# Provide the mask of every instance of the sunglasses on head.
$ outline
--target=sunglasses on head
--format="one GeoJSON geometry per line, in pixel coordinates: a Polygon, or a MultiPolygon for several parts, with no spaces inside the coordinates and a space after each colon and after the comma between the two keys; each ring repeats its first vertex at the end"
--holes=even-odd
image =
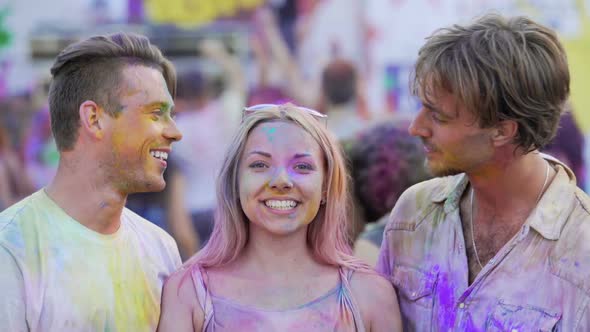
{"type": "MultiPolygon", "coordinates": [[[[258,104],[243,108],[243,112],[242,121],[246,117],[258,111],[273,108],[279,108],[284,105],[276,104],[258,104]]],[[[327,123],[327,115],[312,109],[294,105],[297,108],[313,116],[325,124],[327,123]]]]}

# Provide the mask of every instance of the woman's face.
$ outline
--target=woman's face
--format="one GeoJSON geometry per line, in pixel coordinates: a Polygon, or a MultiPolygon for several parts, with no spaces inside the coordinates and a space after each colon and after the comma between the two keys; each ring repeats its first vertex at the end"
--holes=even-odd
{"type": "Polygon", "coordinates": [[[293,122],[275,121],[260,124],[251,131],[240,159],[238,178],[240,200],[242,208],[250,222],[251,233],[254,229],[277,235],[288,235],[306,229],[307,225],[313,221],[319,211],[325,177],[325,172],[321,148],[311,135],[293,122]]]}

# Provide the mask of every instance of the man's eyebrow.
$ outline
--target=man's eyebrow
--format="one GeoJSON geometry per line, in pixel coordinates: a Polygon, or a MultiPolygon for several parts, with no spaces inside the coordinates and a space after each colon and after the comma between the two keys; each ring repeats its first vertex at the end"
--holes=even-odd
{"type": "Polygon", "coordinates": [[[173,111],[174,109],[174,104],[172,104],[167,102],[159,101],[155,101],[157,102],[153,102],[146,105],[145,106],[146,109],[160,108],[165,111],[173,111]]]}
{"type": "Polygon", "coordinates": [[[442,111],[443,110],[431,104],[422,102],[423,106],[427,108],[430,111],[451,119],[451,118],[455,118],[456,116],[448,114],[442,111]]]}

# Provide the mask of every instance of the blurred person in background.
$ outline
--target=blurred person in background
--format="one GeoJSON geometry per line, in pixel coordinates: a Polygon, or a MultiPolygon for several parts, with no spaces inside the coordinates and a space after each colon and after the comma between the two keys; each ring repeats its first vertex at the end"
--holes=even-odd
{"type": "Polygon", "coordinates": [[[296,34],[298,15],[298,4],[301,0],[269,0],[266,5],[271,8],[277,18],[278,24],[282,37],[291,53],[295,53],[297,45],[296,38],[296,34]]]}
{"type": "Polygon", "coordinates": [[[352,331],[402,331],[395,293],[392,286],[363,263],[352,256],[346,239],[347,173],[338,144],[325,127],[324,116],[318,112],[289,104],[254,106],[245,110],[243,122],[234,136],[224,161],[217,185],[218,212],[212,237],[205,247],[190,260],[166,282],[158,331],[352,331]]]}
{"type": "Polygon", "coordinates": [[[127,197],[130,193],[162,190],[166,185],[163,176],[171,144],[182,137],[173,120],[173,100],[176,84],[175,68],[145,36],[119,33],[105,36],[96,36],[71,44],[59,53],[51,69],[52,79],[49,96],[51,127],[60,155],[58,170],[50,184],[0,213],[0,289],[0,326],[7,331],[155,331],[160,310],[160,296],[164,281],[181,263],[176,243],[166,232],[124,207],[127,197]]]}
{"type": "Polygon", "coordinates": [[[355,256],[362,259],[372,267],[376,264],[383,237],[383,233],[388,219],[389,213],[403,192],[412,185],[431,178],[424,164],[425,154],[420,140],[407,132],[408,123],[404,121],[390,121],[364,130],[354,142],[349,155],[351,166],[351,175],[353,186],[353,192],[363,214],[366,225],[364,230],[355,241],[354,248],[355,256]]]}
{"type": "Polygon", "coordinates": [[[51,132],[51,125],[49,107],[46,105],[33,115],[26,133],[23,148],[26,168],[26,172],[31,178],[36,190],[40,189],[47,185],[56,174],[59,162],[59,153],[55,141],[51,132]]]}
{"type": "Polygon", "coordinates": [[[221,69],[223,80],[223,91],[219,94],[212,79],[200,71],[193,69],[179,74],[177,94],[177,106],[179,115],[175,121],[183,134],[183,140],[174,145],[174,153],[171,157],[171,166],[169,196],[167,200],[168,212],[168,229],[176,240],[183,258],[188,258],[207,242],[213,228],[215,201],[215,180],[222,164],[223,154],[229,143],[229,139],[237,126],[236,119],[244,105],[245,81],[237,58],[227,52],[224,45],[215,40],[205,40],[199,44],[199,49],[206,59],[216,64],[221,69]]]}
{"type": "Polygon", "coordinates": [[[571,105],[568,105],[567,111],[561,116],[556,135],[551,141],[543,150],[545,152],[558,159],[571,168],[575,175],[578,185],[583,189],[586,179],[586,173],[583,156],[585,143],[584,135],[582,133],[571,110],[571,105]]]}
{"type": "Polygon", "coordinates": [[[321,82],[315,82],[304,79],[303,75],[280,32],[276,16],[269,10],[263,7],[256,13],[256,21],[259,26],[263,27],[260,39],[265,43],[270,55],[265,56],[272,65],[267,67],[275,69],[267,76],[274,75],[281,78],[285,92],[291,98],[301,104],[316,105],[319,111],[328,115],[330,119],[328,126],[340,141],[352,138],[361,130],[373,124],[370,120],[370,115],[366,107],[365,96],[362,81],[353,63],[345,59],[339,58],[337,45],[333,45],[333,58],[325,66],[321,74],[321,82]]]}
{"type": "Polygon", "coordinates": [[[370,123],[368,120],[369,116],[364,107],[364,98],[359,87],[359,79],[358,74],[354,66],[351,62],[341,59],[333,59],[323,70],[321,76],[321,92],[318,109],[329,116],[330,120],[328,124],[329,128],[336,136],[340,140],[346,140],[354,137],[362,130],[369,127],[370,123]]]}
{"type": "Polygon", "coordinates": [[[292,99],[287,94],[280,77],[276,77],[280,70],[277,66],[276,60],[270,51],[264,25],[261,22],[259,15],[254,15],[254,24],[255,28],[250,35],[250,47],[253,57],[253,63],[256,75],[255,82],[248,92],[246,105],[267,104],[278,104],[287,102],[292,99]]]}
{"type": "Polygon", "coordinates": [[[50,82],[50,77],[44,77],[36,84],[32,91],[29,116],[21,122],[23,135],[22,144],[22,149],[25,165],[26,174],[30,177],[36,191],[50,183],[51,179],[55,176],[59,161],[59,153],[55,141],[51,132],[51,124],[49,107],[47,100],[50,82]]]}
{"type": "Polygon", "coordinates": [[[0,121],[0,212],[33,192],[34,188],[28,176],[23,170],[24,167],[18,154],[14,149],[11,137],[2,123],[0,121]]]}
{"type": "Polygon", "coordinates": [[[269,104],[276,104],[287,103],[288,99],[284,92],[279,88],[268,86],[259,86],[250,90],[248,94],[247,101],[246,105],[269,104]]]}

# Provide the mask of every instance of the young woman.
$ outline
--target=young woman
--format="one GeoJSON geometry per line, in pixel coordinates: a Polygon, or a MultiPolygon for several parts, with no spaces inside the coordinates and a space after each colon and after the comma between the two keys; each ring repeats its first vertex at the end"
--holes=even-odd
{"type": "Polygon", "coordinates": [[[401,331],[401,320],[395,292],[391,284],[351,256],[345,233],[347,192],[345,167],[339,146],[327,131],[322,113],[288,104],[282,105],[258,105],[246,109],[242,123],[226,156],[218,181],[218,213],[213,233],[206,247],[192,258],[178,271],[168,279],[163,291],[162,310],[158,331],[401,331]]]}

